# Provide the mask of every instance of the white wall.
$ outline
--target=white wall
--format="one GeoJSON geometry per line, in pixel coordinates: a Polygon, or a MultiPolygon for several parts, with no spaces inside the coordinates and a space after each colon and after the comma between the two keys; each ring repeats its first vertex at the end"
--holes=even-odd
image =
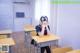
{"type": "Polygon", "coordinates": [[[28,16],[30,16],[29,11],[29,4],[15,4],[13,8],[14,8],[13,13],[14,11],[14,31],[19,31],[23,30],[23,26],[26,24],[31,24],[31,17],[28,16]],[[16,18],[16,12],[24,12],[25,16],[24,18],[16,18]]]}
{"type": "Polygon", "coordinates": [[[56,34],[56,33],[57,29],[56,31],[57,27],[57,5],[55,4],[50,4],[50,25],[52,33],[56,34]]]}
{"type": "Polygon", "coordinates": [[[34,12],[34,7],[33,9],[34,5],[34,0],[29,0],[30,1],[27,0],[25,0],[28,1],[28,4],[27,2],[26,3],[19,4],[21,3],[15,4],[14,5],[13,0],[0,0],[0,29],[12,29],[14,31],[23,31],[23,28],[25,24],[32,24],[32,19],[34,15],[33,16],[34,12]],[[25,14],[25,18],[16,18],[15,14],[16,16],[16,14],[14,13],[18,11],[19,12],[24,12],[25,14]]]}
{"type": "Polygon", "coordinates": [[[12,10],[13,12],[12,5],[12,1],[10,0],[0,0],[0,30],[5,29],[12,29],[12,26],[13,22],[12,24],[13,20],[13,15],[12,10]]]}
{"type": "Polygon", "coordinates": [[[55,33],[62,38],[60,39],[60,44],[61,46],[72,46],[74,49],[80,49],[80,46],[79,46],[80,45],[80,41],[79,40],[80,40],[79,36],[80,37],[80,24],[79,24],[80,23],[80,15],[79,14],[80,14],[80,4],[51,4],[51,19],[53,21],[53,25],[54,27],[53,27],[53,33],[55,33]],[[54,17],[54,13],[56,13],[54,17]],[[56,8],[56,11],[55,11],[55,8],[56,8]],[[54,20],[56,20],[55,22],[54,20]],[[58,24],[56,25],[56,24],[58,24]],[[57,7],[57,8],[56,7],[57,7]],[[55,28],[55,29],[54,29],[55,28]]]}
{"type": "Polygon", "coordinates": [[[33,0],[28,3],[15,3],[13,7],[14,8],[13,13],[14,11],[14,31],[23,31],[24,25],[28,24],[32,24],[32,21],[34,9],[33,10],[34,5],[34,1],[33,0]],[[25,17],[23,18],[16,18],[16,12],[24,12],[25,13],[25,17]]]}

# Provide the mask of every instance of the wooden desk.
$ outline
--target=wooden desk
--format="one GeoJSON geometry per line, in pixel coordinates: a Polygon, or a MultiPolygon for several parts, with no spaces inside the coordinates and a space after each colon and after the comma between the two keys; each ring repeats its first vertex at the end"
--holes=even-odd
{"type": "MultiPolygon", "coordinates": [[[[25,35],[25,41],[27,42],[28,40],[28,42],[32,40],[31,36],[31,32],[36,30],[33,26],[29,25],[30,26],[26,26],[24,29],[25,35]]],[[[30,45],[30,44],[29,43],[29,45],[30,45]]]]}
{"type": "MultiPolygon", "coordinates": [[[[31,32],[36,30],[33,26],[29,25],[25,27],[24,28],[25,36],[25,40],[27,48],[29,49],[29,53],[31,53],[31,49],[30,51],[31,45],[31,40],[34,39],[37,43],[37,47],[36,45],[37,49],[37,52],[35,53],[40,53],[40,47],[49,46],[53,45],[57,45],[58,43],[59,36],[58,38],[56,35],[50,34],[46,36],[35,36],[37,35],[33,36],[32,37],[31,32]]],[[[33,33],[33,35],[34,35],[34,34],[33,33]]]]}
{"type": "Polygon", "coordinates": [[[7,35],[7,37],[10,37],[10,34],[13,32],[10,30],[0,30],[0,35],[7,35]]]}
{"type": "Polygon", "coordinates": [[[0,35],[0,39],[7,38],[7,35],[0,35]]]}
{"type": "Polygon", "coordinates": [[[15,43],[13,39],[11,38],[3,38],[5,39],[0,39],[0,44],[1,46],[6,45],[10,46],[15,45],[15,43]]]}
{"type": "Polygon", "coordinates": [[[32,37],[31,36],[31,32],[36,30],[35,29],[32,25],[27,25],[24,27],[25,37],[25,44],[28,49],[29,52],[27,53],[31,53],[30,49],[32,37]]]}
{"type": "Polygon", "coordinates": [[[25,33],[26,32],[30,32],[35,30],[35,27],[31,25],[26,25],[24,28],[25,33]]]}
{"type": "Polygon", "coordinates": [[[80,50],[73,50],[69,52],[66,53],[80,53],[80,50]]]}
{"type": "Polygon", "coordinates": [[[24,28],[25,36],[25,40],[28,40],[28,43],[32,38],[31,37],[31,33],[30,32],[37,30],[31,25],[26,25],[24,28]]]}
{"type": "Polygon", "coordinates": [[[56,40],[61,39],[57,36],[52,34],[47,35],[45,36],[46,35],[40,36],[32,36],[32,38],[36,41],[38,42],[36,43],[42,43],[48,41],[56,40]]]}
{"type": "Polygon", "coordinates": [[[32,28],[24,28],[24,31],[27,32],[35,31],[35,29],[31,27],[32,28]]]}
{"type": "Polygon", "coordinates": [[[40,47],[49,46],[54,45],[58,45],[58,40],[61,39],[57,36],[52,34],[50,34],[46,36],[32,36],[32,37],[37,43],[37,47],[36,45],[37,49],[37,52],[35,53],[41,53],[40,47]]]}
{"type": "Polygon", "coordinates": [[[0,39],[0,52],[9,53],[11,53],[11,46],[15,45],[15,43],[13,39],[11,38],[2,38],[4,39],[0,39]],[[3,48],[5,49],[2,49],[3,48]]]}

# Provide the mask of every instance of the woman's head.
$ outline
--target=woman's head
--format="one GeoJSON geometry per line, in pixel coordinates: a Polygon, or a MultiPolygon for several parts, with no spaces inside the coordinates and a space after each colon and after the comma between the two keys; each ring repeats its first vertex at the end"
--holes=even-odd
{"type": "Polygon", "coordinates": [[[41,16],[40,21],[42,22],[47,21],[48,23],[48,17],[46,16],[41,16]]]}
{"type": "Polygon", "coordinates": [[[47,24],[48,22],[48,17],[46,16],[41,16],[40,21],[42,24],[47,24]]]}

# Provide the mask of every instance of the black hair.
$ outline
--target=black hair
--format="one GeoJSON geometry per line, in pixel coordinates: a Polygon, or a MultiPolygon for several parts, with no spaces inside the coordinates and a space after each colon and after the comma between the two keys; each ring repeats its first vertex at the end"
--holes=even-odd
{"type": "Polygon", "coordinates": [[[40,20],[41,22],[46,21],[48,21],[48,17],[46,16],[41,16],[40,20]]]}

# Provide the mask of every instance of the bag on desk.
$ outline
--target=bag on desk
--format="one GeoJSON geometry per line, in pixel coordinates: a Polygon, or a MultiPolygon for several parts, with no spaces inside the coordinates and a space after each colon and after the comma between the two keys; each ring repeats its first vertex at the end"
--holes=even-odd
{"type": "Polygon", "coordinates": [[[37,42],[33,39],[32,38],[31,43],[32,45],[37,46],[37,42]]]}

